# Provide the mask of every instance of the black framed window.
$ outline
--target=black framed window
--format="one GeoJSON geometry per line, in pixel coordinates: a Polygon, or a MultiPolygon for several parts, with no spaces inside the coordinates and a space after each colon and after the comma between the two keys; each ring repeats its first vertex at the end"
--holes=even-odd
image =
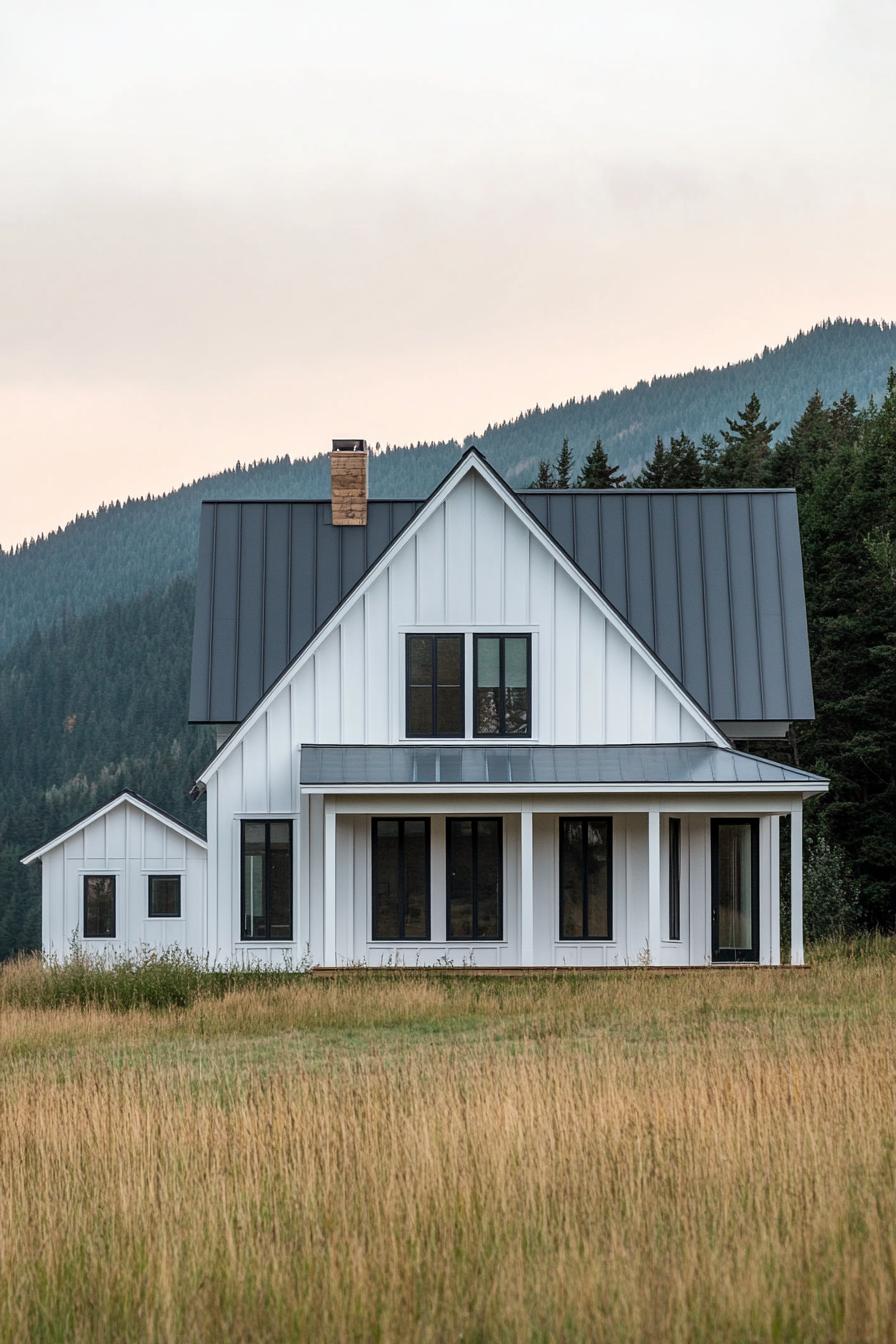
{"type": "Polygon", "coordinates": [[[560,885],[560,938],[567,940],[607,940],[612,938],[612,819],[608,817],[560,818],[560,842],[559,863],[560,885]]]}
{"type": "Polygon", "coordinates": [[[531,736],[531,636],[526,634],[506,635],[476,635],[474,639],[474,736],[531,736]]]}
{"type": "Polygon", "coordinates": [[[85,875],[83,882],[83,937],[88,938],[116,938],[116,876],[105,874],[103,875],[85,875]]]}
{"type": "Polygon", "coordinates": [[[711,917],[713,962],[759,961],[759,823],[757,818],[744,819],[720,818],[711,820],[711,917]]]}
{"type": "Polygon", "coordinates": [[[241,823],[241,936],[244,941],[262,940],[271,941],[291,940],[293,935],[292,846],[292,822],[288,820],[246,820],[241,823]]]}
{"type": "Polygon", "coordinates": [[[669,865],[668,882],[669,904],[669,940],[678,941],[681,937],[680,913],[681,871],[681,818],[670,817],[668,825],[668,857],[669,865]]]}
{"type": "Polygon", "coordinates": [[[165,874],[163,875],[149,875],[148,880],[148,916],[152,918],[181,918],[181,876],[177,874],[165,874]]]}
{"type": "Polygon", "coordinates": [[[461,818],[449,817],[446,822],[447,860],[447,936],[449,940],[500,940],[503,936],[503,830],[501,817],[461,818]]]}
{"type": "Polygon", "coordinates": [[[460,634],[434,635],[406,635],[406,737],[441,738],[465,737],[464,671],[464,636],[460,634]]]}
{"type": "Polygon", "coordinates": [[[428,940],[430,936],[430,822],[428,818],[373,818],[372,825],[372,935],[374,941],[428,940]]]}

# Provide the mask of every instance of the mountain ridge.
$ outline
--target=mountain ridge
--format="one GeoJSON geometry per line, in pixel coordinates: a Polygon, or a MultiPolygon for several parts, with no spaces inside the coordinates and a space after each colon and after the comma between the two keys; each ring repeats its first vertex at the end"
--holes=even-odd
{"type": "MultiPolygon", "coordinates": [[[[631,474],[651,452],[657,435],[720,433],[727,418],[756,391],[768,417],[780,421],[779,436],[784,437],[815,388],[830,402],[848,386],[861,403],[884,392],[888,368],[896,364],[896,323],[835,318],[737,363],[642,380],[632,387],[575,399],[547,408],[537,406],[464,439],[380,448],[372,453],[370,475],[372,496],[426,497],[465,448],[474,442],[509,483],[518,488],[529,485],[541,457],[555,457],[565,437],[578,464],[600,436],[611,458],[631,474]]],[[[327,453],[304,459],[260,459],[199,478],[168,493],[108,503],[43,536],[0,553],[0,652],[57,619],[96,611],[108,602],[128,600],[195,572],[199,506],[203,498],[327,498],[329,491],[327,453]]]]}

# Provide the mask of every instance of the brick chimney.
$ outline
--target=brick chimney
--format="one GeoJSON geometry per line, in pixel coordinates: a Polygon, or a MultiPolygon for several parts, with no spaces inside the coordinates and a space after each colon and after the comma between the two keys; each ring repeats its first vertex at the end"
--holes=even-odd
{"type": "Polygon", "coordinates": [[[367,522],[368,483],[367,479],[368,453],[366,441],[362,439],[333,439],[330,457],[332,522],[334,526],[365,526],[367,522]]]}

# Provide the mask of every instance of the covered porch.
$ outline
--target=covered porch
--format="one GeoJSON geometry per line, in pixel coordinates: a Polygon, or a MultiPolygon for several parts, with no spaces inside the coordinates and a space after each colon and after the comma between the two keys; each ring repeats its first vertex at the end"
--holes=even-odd
{"type": "Polygon", "coordinates": [[[559,748],[527,747],[303,747],[301,765],[304,864],[300,886],[313,961],[322,966],[466,966],[471,968],[673,966],[781,963],[779,818],[790,817],[791,964],[802,965],[802,811],[804,799],[825,789],[825,780],[758,758],[701,744],[690,747],[559,748]]]}

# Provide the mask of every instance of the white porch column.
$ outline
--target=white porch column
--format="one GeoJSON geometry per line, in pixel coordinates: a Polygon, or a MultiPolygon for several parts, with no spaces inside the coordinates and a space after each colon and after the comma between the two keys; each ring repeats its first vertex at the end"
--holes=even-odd
{"type": "Polygon", "coordinates": [[[651,965],[660,964],[661,945],[660,842],[660,812],[651,809],[648,813],[648,950],[651,965]]]}
{"type": "Polygon", "coordinates": [[[336,967],[336,815],[334,804],[325,800],[324,807],[324,964],[329,967],[336,967]]]}
{"type": "Polygon", "coordinates": [[[803,924],[803,831],[802,800],[793,805],[791,812],[790,868],[791,906],[791,965],[804,965],[803,924]]]}
{"type": "Polygon", "coordinates": [[[525,966],[534,965],[534,919],[533,816],[531,807],[524,806],[521,812],[520,883],[521,902],[520,913],[520,965],[525,966]]]}

